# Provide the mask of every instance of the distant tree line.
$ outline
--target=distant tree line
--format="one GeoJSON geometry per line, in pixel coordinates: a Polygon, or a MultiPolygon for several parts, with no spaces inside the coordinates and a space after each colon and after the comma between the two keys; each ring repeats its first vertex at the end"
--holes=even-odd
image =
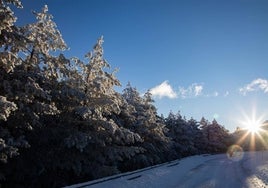
{"type": "Polygon", "coordinates": [[[192,155],[208,153],[224,153],[230,145],[237,142],[242,133],[237,130],[235,134],[231,134],[214,120],[210,123],[203,117],[200,122],[193,119],[187,120],[179,112],[175,114],[171,112],[166,118],[158,115],[150,90],[141,96],[137,89],[128,84],[121,94],[114,90],[114,86],[120,86],[120,82],[115,75],[116,71],[111,71],[110,66],[103,56],[103,37],[99,38],[91,51],[86,54],[87,63],[77,58],[66,58],[60,51],[64,51],[67,47],[46,6],[39,12],[33,12],[37,21],[20,27],[15,25],[16,18],[10,7],[23,8],[20,0],[0,0],[0,187],[60,187],[149,166],[192,155]]]}

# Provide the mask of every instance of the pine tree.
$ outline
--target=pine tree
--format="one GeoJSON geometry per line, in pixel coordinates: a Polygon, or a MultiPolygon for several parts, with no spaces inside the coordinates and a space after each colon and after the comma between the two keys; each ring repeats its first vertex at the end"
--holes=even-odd
{"type": "Polygon", "coordinates": [[[122,95],[126,102],[124,107],[120,115],[122,124],[134,132],[139,134],[145,141],[140,145],[147,151],[145,154],[147,156],[141,155],[137,159],[131,161],[139,164],[138,166],[142,167],[147,166],[168,160],[171,157],[168,155],[163,155],[163,153],[167,152],[170,147],[170,140],[165,134],[167,130],[163,122],[159,116],[157,116],[157,112],[155,107],[153,104],[153,100],[149,91],[148,90],[142,98],[136,88],[132,87],[129,82],[127,86],[123,91],[122,95]]]}
{"type": "Polygon", "coordinates": [[[215,119],[214,119],[211,124],[208,125],[202,129],[203,136],[205,137],[207,143],[206,147],[208,152],[211,153],[215,153],[222,152],[226,150],[228,146],[227,142],[228,138],[228,132],[223,126],[219,125],[215,119]]]}
{"type": "Polygon", "coordinates": [[[43,76],[50,79],[55,79],[59,78],[59,72],[63,68],[61,64],[59,64],[56,58],[51,55],[51,51],[63,50],[68,49],[64,41],[60,32],[57,28],[56,23],[52,20],[53,16],[48,13],[48,7],[49,6],[45,5],[40,13],[34,12],[33,13],[36,17],[36,22],[25,26],[21,28],[21,31],[27,39],[27,41],[24,52],[25,56],[25,60],[23,64],[23,68],[28,71],[42,72],[43,76]]]}
{"type": "Polygon", "coordinates": [[[102,45],[104,41],[102,36],[97,40],[97,44],[94,47],[92,52],[90,52],[85,56],[89,59],[89,63],[86,68],[86,80],[85,92],[89,99],[87,102],[87,105],[92,106],[96,114],[101,117],[103,113],[110,114],[110,111],[119,111],[118,101],[117,98],[118,96],[114,90],[114,86],[119,86],[121,85],[119,81],[115,76],[115,72],[109,73],[104,70],[106,68],[110,68],[110,66],[103,56],[103,49],[102,45]]]}
{"type": "MultiPolygon", "coordinates": [[[[22,5],[20,1],[16,0],[6,1],[0,1],[0,64],[0,124],[0,159],[0,163],[7,163],[8,159],[18,155],[18,147],[28,146],[24,141],[23,136],[14,137],[11,132],[10,127],[6,126],[6,123],[11,115],[18,109],[18,105],[14,102],[10,96],[12,93],[12,89],[10,86],[10,80],[4,79],[10,76],[16,66],[22,62],[18,56],[18,53],[21,47],[18,42],[23,39],[14,23],[16,22],[16,17],[14,16],[14,12],[10,9],[9,4],[13,4],[18,8],[22,8],[22,5]]],[[[0,169],[0,180],[3,176],[0,169]]]]}
{"type": "Polygon", "coordinates": [[[16,21],[17,18],[15,17],[14,12],[10,9],[9,4],[11,4],[18,8],[22,8],[22,3],[18,0],[1,0],[0,3],[0,10],[1,8],[0,15],[0,56],[1,62],[0,60],[1,75],[13,71],[14,67],[19,64],[21,63],[20,59],[18,56],[18,52],[23,48],[20,44],[24,42],[26,40],[20,35],[19,28],[14,25],[16,21]]]}
{"type": "Polygon", "coordinates": [[[184,118],[181,115],[179,111],[177,114],[173,114],[171,111],[168,116],[165,120],[168,130],[169,128],[168,136],[171,137],[171,138],[173,142],[173,146],[177,156],[179,157],[192,155],[195,154],[200,153],[200,148],[198,148],[199,144],[197,139],[200,134],[200,130],[198,128],[198,124],[193,118],[188,121],[184,118]]]}

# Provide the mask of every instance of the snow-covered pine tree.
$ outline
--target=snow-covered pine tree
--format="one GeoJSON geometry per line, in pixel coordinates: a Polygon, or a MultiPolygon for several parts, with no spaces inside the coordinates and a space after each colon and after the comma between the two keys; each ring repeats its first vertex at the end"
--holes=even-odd
{"type": "Polygon", "coordinates": [[[14,25],[17,19],[14,14],[14,13],[9,6],[9,4],[11,4],[18,8],[22,8],[22,3],[18,0],[1,0],[0,3],[0,56],[1,60],[0,62],[1,74],[3,74],[2,70],[8,73],[12,71],[16,65],[20,64],[21,62],[18,56],[18,53],[22,48],[20,44],[21,43],[25,41],[24,38],[20,35],[19,28],[14,25]]]}
{"type": "Polygon", "coordinates": [[[60,32],[57,28],[56,23],[52,20],[53,16],[48,13],[48,7],[49,6],[45,5],[41,12],[37,12],[33,11],[37,21],[35,23],[29,24],[21,28],[21,31],[28,40],[25,47],[24,54],[26,55],[24,63],[23,63],[25,70],[30,71],[34,70],[36,72],[41,72],[44,77],[54,80],[59,78],[59,71],[63,69],[62,64],[60,64],[56,57],[52,56],[51,53],[53,51],[62,50],[62,51],[67,49],[67,46],[64,41],[60,32]]]}
{"type": "Polygon", "coordinates": [[[148,151],[143,155],[138,156],[136,159],[132,159],[129,163],[136,163],[140,167],[148,166],[154,164],[168,160],[169,156],[163,154],[169,149],[170,145],[170,140],[166,137],[165,132],[167,131],[165,126],[161,120],[157,115],[156,107],[153,104],[153,100],[149,91],[148,90],[142,98],[136,88],[132,87],[129,82],[127,86],[123,91],[122,95],[126,102],[126,104],[123,109],[120,115],[121,120],[121,124],[128,128],[134,132],[139,134],[145,141],[140,145],[148,151]]]}
{"type": "Polygon", "coordinates": [[[180,112],[179,111],[176,115],[172,112],[170,112],[168,116],[165,120],[168,130],[169,128],[168,136],[172,139],[173,143],[173,150],[175,150],[177,157],[187,156],[192,154],[194,149],[194,144],[193,139],[194,135],[191,134],[193,133],[190,126],[188,126],[188,123],[186,119],[181,116],[180,112]]]}
{"type": "Polygon", "coordinates": [[[40,118],[44,115],[53,115],[59,112],[52,99],[51,92],[57,85],[56,81],[60,65],[57,57],[52,55],[52,51],[67,49],[59,31],[57,30],[56,25],[52,20],[52,16],[47,13],[48,9],[46,5],[40,13],[35,13],[37,21],[36,23],[29,24],[23,27],[19,28],[20,33],[25,40],[20,45],[24,47],[20,51],[21,64],[15,67],[14,72],[4,79],[6,81],[4,86],[6,91],[8,91],[7,95],[19,106],[16,116],[17,120],[21,122],[27,129],[31,129],[35,126],[40,126],[42,123],[40,118]]]}
{"type": "MultiPolygon", "coordinates": [[[[18,106],[12,99],[8,94],[11,94],[10,80],[6,80],[5,78],[10,76],[15,67],[21,63],[18,53],[22,47],[19,44],[20,41],[23,41],[23,37],[20,35],[19,30],[14,24],[17,18],[15,17],[14,13],[8,5],[11,4],[18,8],[22,8],[22,3],[18,0],[1,0],[0,3],[0,66],[0,144],[0,165],[7,162],[9,158],[13,157],[19,154],[18,151],[18,147],[22,147],[28,145],[23,141],[23,136],[14,137],[11,132],[10,127],[6,126],[6,123],[11,115],[18,109],[18,106]]],[[[2,173],[0,169],[0,181],[3,177],[2,173]]]]}
{"type": "Polygon", "coordinates": [[[228,146],[228,136],[229,136],[228,132],[223,126],[219,125],[217,121],[214,119],[211,123],[206,126],[205,125],[202,129],[202,132],[207,144],[206,145],[207,152],[212,153],[214,153],[225,152],[228,146]]]}
{"type": "Polygon", "coordinates": [[[12,80],[8,78],[13,74],[14,68],[20,64],[21,64],[21,60],[18,55],[19,51],[24,47],[20,45],[25,41],[23,36],[19,33],[19,28],[14,25],[17,19],[9,6],[11,4],[18,8],[22,8],[22,3],[18,0],[1,0],[0,3],[0,182],[5,178],[5,174],[3,166],[8,163],[10,158],[19,155],[19,148],[25,147],[29,146],[23,135],[15,130],[19,130],[18,125],[14,122],[10,126],[8,123],[12,118],[12,116],[16,111],[19,107],[12,98],[12,89],[10,85],[12,82],[12,80]]]}
{"type": "MultiPolygon", "coordinates": [[[[51,117],[59,113],[54,101],[52,99],[51,93],[56,87],[55,82],[53,77],[46,75],[51,75],[51,72],[47,72],[44,65],[53,60],[55,63],[58,58],[51,55],[51,51],[56,50],[63,50],[62,45],[58,46],[51,41],[57,42],[62,40],[58,30],[53,31],[53,23],[51,19],[43,19],[47,13],[47,9],[46,5],[41,13],[36,13],[37,17],[37,23],[30,24],[24,27],[18,27],[9,24],[14,23],[15,19],[8,18],[13,14],[7,6],[7,3],[12,3],[18,7],[22,7],[19,1],[0,1],[1,10],[7,10],[6,14],[0,17],[2,23],[8,23],[8,26],[1,27],[1,34],[0,38],[1,44],[0,53],[0,80],[1,111],[0,130],[1,150],[0,150],[1,162],[7,162],[7,159],[15,156],[25,150],[18,150],[21,148],[29,147],[30,140],[35,142],[34,138],[37,130],[45,128],[43,126],[47,126],[47,122],[54,122],[51,117]],[[51,28],[49,24],[52,24],[51,28]]],[[[12,177],[20,182],[21,179],[12,172],[12,168],[26,168],[24,162],[17,162],[24,158],[19,156],[17,160],[13,160],[13,162],[4,165],[0,164],[4,175],[8,178],[12,177]]],[[[24,173],[20,177],[25,177],[30,174],[24,173]]]]}
{"type": "Polygon", "coordinates": [[[115,76],[114,72],[110,73],[107,71],[110,66],[107,61],[103,58],[103,50],[102,46],[103,40],[103,36],[98,40],[92,51],[86,55],[89,59],[89,63],[84,63],[77,58],[72,58],[73,66],[78,66],[78,69],[71,68],[69,76],[61,81],[59,84],[65,88],[63,92],[56,94],[62,97],[57,97],[58,103],[62,105],[61,117],[66,117],[60,121],[64,126],[68,134],[62,134],[64,147],[65,152],[57,153],[56,161],[62,162],[52,163],[60,169],[68,171],[76,176],[96,179],[97,178],[118,173],[122,170],[119,164],[124,163],[124,161],[132,158],[136,155],[144,152],[144,149],[137,145],[144,140],[139,135],[117,124],[116,120],[117,114],[121,111],[122,98],[118,93],[114,91],[114,86],[119,86],[120,83],[115,76]],[[63,102],[67,99],[69,101],[63,102]]]}
{"type": "Polygon", "coordinates": [[[104,41],[102,36],[97,41],[96,45],[94,46],[93,51],[85,55],[90,60],[86,67],[86,71],[85,80],[86,83],[85,88],[85,92],[88,98],[86,102],[87,105],[92,107],[94,111],[93,115],[97,115],[97,117],[101,117],[104,114],[110,114],[111,111],[116,112],[120,112],[119,106],[118,95],[114,90],[114,86],[119,86],[121,85],[119,81],[115,76],[116,70],[111,73],[105,71],[106,68],[110,68],[110,66],[104,58],[103,53],[104,53],[102,45],[104,41]]]}

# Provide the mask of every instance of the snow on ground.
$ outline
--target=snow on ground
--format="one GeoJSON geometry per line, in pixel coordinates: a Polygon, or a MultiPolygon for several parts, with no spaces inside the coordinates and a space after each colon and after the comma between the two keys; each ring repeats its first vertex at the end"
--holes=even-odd
{"type": "Polygon", "coordinates": [[[214,155],[205,155],[193,156],[148,168],[96,180],[70,186],[68,188],[125,188],[163,188],[161,187],[170,188],[192,188],[190,187],[199,188],[237,188],[242,187],[249,188],[268,187],[268,151],[261,152],[256,152],[234,153],[231,157],[224,154],[214,155]]]}
{"type": "Polygon", "coordinates": [[[253,186],[250,187],[268,187],[268,152],[253,152],[247,154],[248,156],[244,161],[243,159],[243,164],[242,166],[245,172],[249,175],[247,178],[247,183],[248,183],[253,186]]]}

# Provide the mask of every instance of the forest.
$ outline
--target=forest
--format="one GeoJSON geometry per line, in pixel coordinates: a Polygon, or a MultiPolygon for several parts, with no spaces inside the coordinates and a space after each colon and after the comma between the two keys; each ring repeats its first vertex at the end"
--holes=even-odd
{"type": "MultiPolygon", "coordinates": [[[[0,0],[0,187],[60,187],[150,166],[192,155],[225,153],[232,144],[239,144],[245,151],[251,149],[250,136],[244,129],[238,129],[232,134],[215,120],[210,122],[204,118],[200,120],[187,119],[179,113],[170,112],[167,117],[158,114],[151,94],[149,89],[143,96],[129,83],[120,94],[113,87],[122,85],[116,77],[117,70],[111,70],[109,63],[104,57],[103,43],[105,39],[101,36],[86,55],[87,62],[75,57],[71,58],[65,57],[64,52],[68,48],[46,5],[40,12],[33,12],[36,22],[21,26],[16,26],[16,16],[11,8],[24,8],[19,0],[0,0]],[[240,138],[246,135],[242,142],[240,138]]],[[[263,149],[268,136],[263,135],[264,140],[255,142],[257,151],[263,149]]]]}

